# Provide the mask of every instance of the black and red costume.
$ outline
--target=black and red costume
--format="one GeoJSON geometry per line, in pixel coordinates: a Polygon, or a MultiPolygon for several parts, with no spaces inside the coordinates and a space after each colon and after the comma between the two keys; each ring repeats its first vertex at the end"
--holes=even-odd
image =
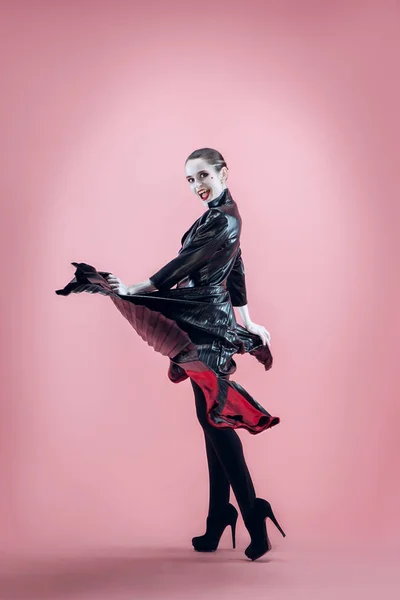
{"type": "Polygon", "coordinates": [[[255,435],[279,423],[280,418],[271,415],[240,385],[229,378],[237,370],[233,355],[248,353],[257,358],[267,370],[271,368],[273,360],[268,345],[263,345],[260,337],[249,332],[236,322],[233,306],[244,306],[247,302],[244,266],[240,249],[241,218],[237,206],[227,187],[219,197],[208,203],[208,208],[183,235],[178,255],[149,278],[157,290],[128,296],[116,294],[106,279],[108,272],[100,271],[85,263],[71,263],[76,267],[75,276],[63,289],[55,290],[60,295],[84,292],[97,293],[108,296],[117,308],[142,338],[158,352],[169,357],[168,377],[177,384],[189,377],[201,390],[206,400],[205,417],[209,425],[215,428],[243,428],[255,435]]]}

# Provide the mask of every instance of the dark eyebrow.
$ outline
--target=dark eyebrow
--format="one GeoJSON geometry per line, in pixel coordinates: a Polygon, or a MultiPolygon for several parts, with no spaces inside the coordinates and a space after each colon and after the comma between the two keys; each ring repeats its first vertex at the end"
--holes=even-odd
{"type": "MultiPolygon", "coordinates": [[[[201,170],[196,173],[199,174],[203,172],[205,173],[209,173],[205,170],[201,170]]],[[[193,176],[186,176],[186,180],[187,179],[191,177],[193,176]]]]}

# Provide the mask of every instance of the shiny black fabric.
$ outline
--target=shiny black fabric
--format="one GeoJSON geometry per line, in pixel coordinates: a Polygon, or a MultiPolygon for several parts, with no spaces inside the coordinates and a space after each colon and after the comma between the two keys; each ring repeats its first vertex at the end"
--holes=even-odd
{"type": "Polygon", "coordinates": [[[249,332],[235,321],[232,297],[239,306],[246,303],[246,291],[243,265],[239,245],[241,222],[237,207],[226,189],[223,194],[211,203],[211,208],[204,213],[183,236],[181,249],[177,257],[168,263],[150,278],[158,290],[127,296],[117,294],[107,281],[108,272],[100,271],[85,263],[71,263],[76,267],[75,276],[64,288],[56,291],[57,295],[86,292],[106,295],[142,338],[158,352],[169,357],[168,378],[176,384],[189,377],[201,387],[207,403],[207,418],[214,427],[244,428],[254,435],[279,423],[280,419],[271,415],[241,386],[229,378],[237,370],[233,355],[248,353],[255,357],[267,370],[271,368],[273,360],[268,345],[263,345],[260,337],[249,332]]]}
{"type": "Polygon", "coordinates": [[[224,285],[229,292],[233,306],[242,306],[247,304],[247,298],[244,267],[240,245],[240,237],[242,222],[237,206],[227,188],[219,197],[208,203],[209,208],[201,216],[182,236],[180,249],[177,257],[172,260],[151,276],[150,280],[158,290],[165,291],[171,288],[176,284],[180,287],[194,287],[216,285],[224,285]]]}

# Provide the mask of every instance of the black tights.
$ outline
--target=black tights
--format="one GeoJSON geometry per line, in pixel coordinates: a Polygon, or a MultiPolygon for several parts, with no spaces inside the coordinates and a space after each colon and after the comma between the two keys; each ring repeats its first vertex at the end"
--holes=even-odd
{"type": "Polygon", "coordinates": [[[224,509],[229,502],[231,485],[240,509],[243,519],[246,519],[253,507],[256,495],[250,473],[246,464],[241,440],[235,430],[231,428],[220,429],[213,426],[208,422],[206,411],[206,403],[204,395],[200,386],[190,379],[194,392],[197,417],[204,432],[209,475],[209,515],[215,514],[224,509]]]}

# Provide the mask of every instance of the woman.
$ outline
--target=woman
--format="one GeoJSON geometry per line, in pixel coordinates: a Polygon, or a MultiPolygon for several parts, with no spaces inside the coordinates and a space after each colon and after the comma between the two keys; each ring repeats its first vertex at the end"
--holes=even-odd
{"type": "Polygon", "coordinates": [[[85,263],[71,263],[77,267],[74,278],[64,289],[55,291],[61,296],[84,291],[106,295],[147,343],[170,359],[168,375],[171,381],[178,383],[189,378],[194,392],[197,417],[204,431],[209,474],[209,504],[206,533],[191,540],[196,551],[215,551],[226,526],[231,525],[233,547],[235,547],[235,531],[238,512],[229,501],[231,486],[252,541],[244,553],[253,561],[271,549],[264,519],[269,517],[284,536],[268,501],[257,497],[245,460],[241,441],[235,430],[241,426],[254,435],[279,423],[279,418],[271,416],[243,387],[229,378],[237,370],[233,354],[251,353],[268,369],[272,367],[272,356],[269,347],[270,335],[264,327],[252,322],[248,311],[244,268],[240,246],[241,220],[238,208],[227,187],[228,168],[222,155],[214,149],[202,148],[192,153],[185,162],[186,179],[191,189],[207,209],[183,235],[178,255],[144,282],[128,286],[112,273],[100,271],[85,263]],[[232,306],[237,306],[245,327],[237,324],[232,306]]]}

